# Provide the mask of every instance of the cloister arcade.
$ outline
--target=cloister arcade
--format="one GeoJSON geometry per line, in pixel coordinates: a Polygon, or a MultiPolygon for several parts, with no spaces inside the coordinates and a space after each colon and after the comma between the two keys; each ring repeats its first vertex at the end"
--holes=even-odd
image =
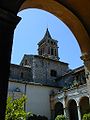
{"type": "Polygon", "coordinates": [[[66,92],[66,91],[61,93],[61,92],[56,94],[53,98],[53,94],[51,97],[51,107],[52,105],[51,109],[52,113],[52,118],[54,118],[58,115],[62,115],[61,114],[66,116],[67,120],[69,119],[70,120],[81,120],[83,116],[85,113],[89,113],[90,111],[90,101],[89,96],[87,90],[83,92],[85,93],[83,95],[81,91],[82,91],[87,88],[84,87],[86,86],[82,86],[82,89],[81,87],[77,89],[78,88],[75,88],[72,90],[66,92]]]}

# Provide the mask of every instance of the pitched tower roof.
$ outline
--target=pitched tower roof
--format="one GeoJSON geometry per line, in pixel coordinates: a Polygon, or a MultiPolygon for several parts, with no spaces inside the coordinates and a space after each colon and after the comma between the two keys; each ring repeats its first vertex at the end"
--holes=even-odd
{"type": "Polygon", "coordinates": [[[43,43],[46,39],[52,39],[52,38],[48,29],[47,27],[45,34],[43,38],[38,44],[39,45],[43,43]]]}
{"type": "Polygon", "coordinates": [[[58,53],[58,43],[57,45],[58,41],[52,38],[48,29],[47,27],[45,34],[43,38],[38,44],[38,54],[44,57],[47,57],[51,59],[58,60],[59,60],[58,53]]]}
{"type": "Polygon", "coordinates": [[[47,27],[46,32],[44,36],[44,38],[48,38],[52,39],[52,38],[48,29],[47,27]]]}

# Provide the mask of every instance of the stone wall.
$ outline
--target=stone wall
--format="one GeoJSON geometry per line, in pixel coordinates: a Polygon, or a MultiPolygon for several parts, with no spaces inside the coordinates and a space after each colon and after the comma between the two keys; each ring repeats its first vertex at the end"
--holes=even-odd
{"type": "Polygon", "coordinates": [[[66,63],[55,60],[53,60],[48,58],[42,57],[44,56],[34,55],[24,55],[24,56],[20,64],[20,65],[30,67],[31,69],[33,79],[33,83],[34,82],[45,84],[52,85],[56,86],[57,84],[55,80],[56,78],[61,76],[66,72],[67,72],[69,68],[68,69],[68,64],[66,63]],[[51,74],[51,70],[54,70],[56,72],[56,76],[52,76],[51,74]],[[26,60],[27,62],[27,63],[25,62],[26,60]]]}
{"type": "Polygon", "coordinates": [[[54,84],[55,85],[56,84],[55,81],[56,78],[62,76],[68,69],[68,64],[65,64],[65,63],[54,60],[53,60],[46,58],[38,56],[34,56],[33,65],[33,74],[34,78],[33,78],[35,82],[39,82],[45,84],[54,84]],[[51,74],[51,70],[57,71],[56,72],[56,76],[52,76],[51,74]]]}
{"type": "Polygon", "coordinates": [[[10,67],[10,78],[17,80],[23,81],[27,81],[31,82],[32,80],[32,73],[30,68],[25,67],[17,65],[11,64],[10,67]]]}

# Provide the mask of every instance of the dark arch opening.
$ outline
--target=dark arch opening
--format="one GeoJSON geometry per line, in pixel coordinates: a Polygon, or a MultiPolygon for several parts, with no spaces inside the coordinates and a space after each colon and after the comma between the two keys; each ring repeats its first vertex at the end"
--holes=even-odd
{"type": "Polygon", "coordinates": [[[69,120],[78,120],[78,116],[77,105],[75,100],[70,100],[68,103],[68,108],[69,116],[69,120]]]}
{"type": "Polygon", "coordinates": [[[85,96],[83,97],[82,97],[79,104],[80,107],[81,119],[85,113],[89,113],[90,111],[89,98],[85,96]]]}
{"type": "Polygon", "coordinates": [[[64,115],[64,113],[63,104],[60,102],[59,102],[55,104],[55,119],[57,115],[64,115]]]}

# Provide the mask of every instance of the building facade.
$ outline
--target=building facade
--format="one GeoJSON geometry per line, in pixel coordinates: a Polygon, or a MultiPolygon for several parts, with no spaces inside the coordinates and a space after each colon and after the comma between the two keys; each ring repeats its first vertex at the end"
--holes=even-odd
{"type": "Polygon", "coordinates": [[[30,111],[34,114],[45,116],[50,120],[50,119],[54,120],[57,115],[59,114],[63,114],[70,120],[81,120],[84,113],[88,113],[89,111],[89,96],[87,88],[84,66],[78,68],[73,70],[69,69],[68,64],[63,62],[59,60],[58,51],[58,41],[53,39],[50,34],[48,28],[43,38],[38,44],[38,55],[29,55],[25,54],[21,61],[20,65],[11,64],[10,69],[9,85],[8,90],[8,95],[13,97],[15,99],[23,95],[24,94],[27,96],[28,100],[26,104],[25,105],[25,109],[26,111],[30,111]],[[83,106],[84,101],[85,102],[85,106],[83,106]]]}

